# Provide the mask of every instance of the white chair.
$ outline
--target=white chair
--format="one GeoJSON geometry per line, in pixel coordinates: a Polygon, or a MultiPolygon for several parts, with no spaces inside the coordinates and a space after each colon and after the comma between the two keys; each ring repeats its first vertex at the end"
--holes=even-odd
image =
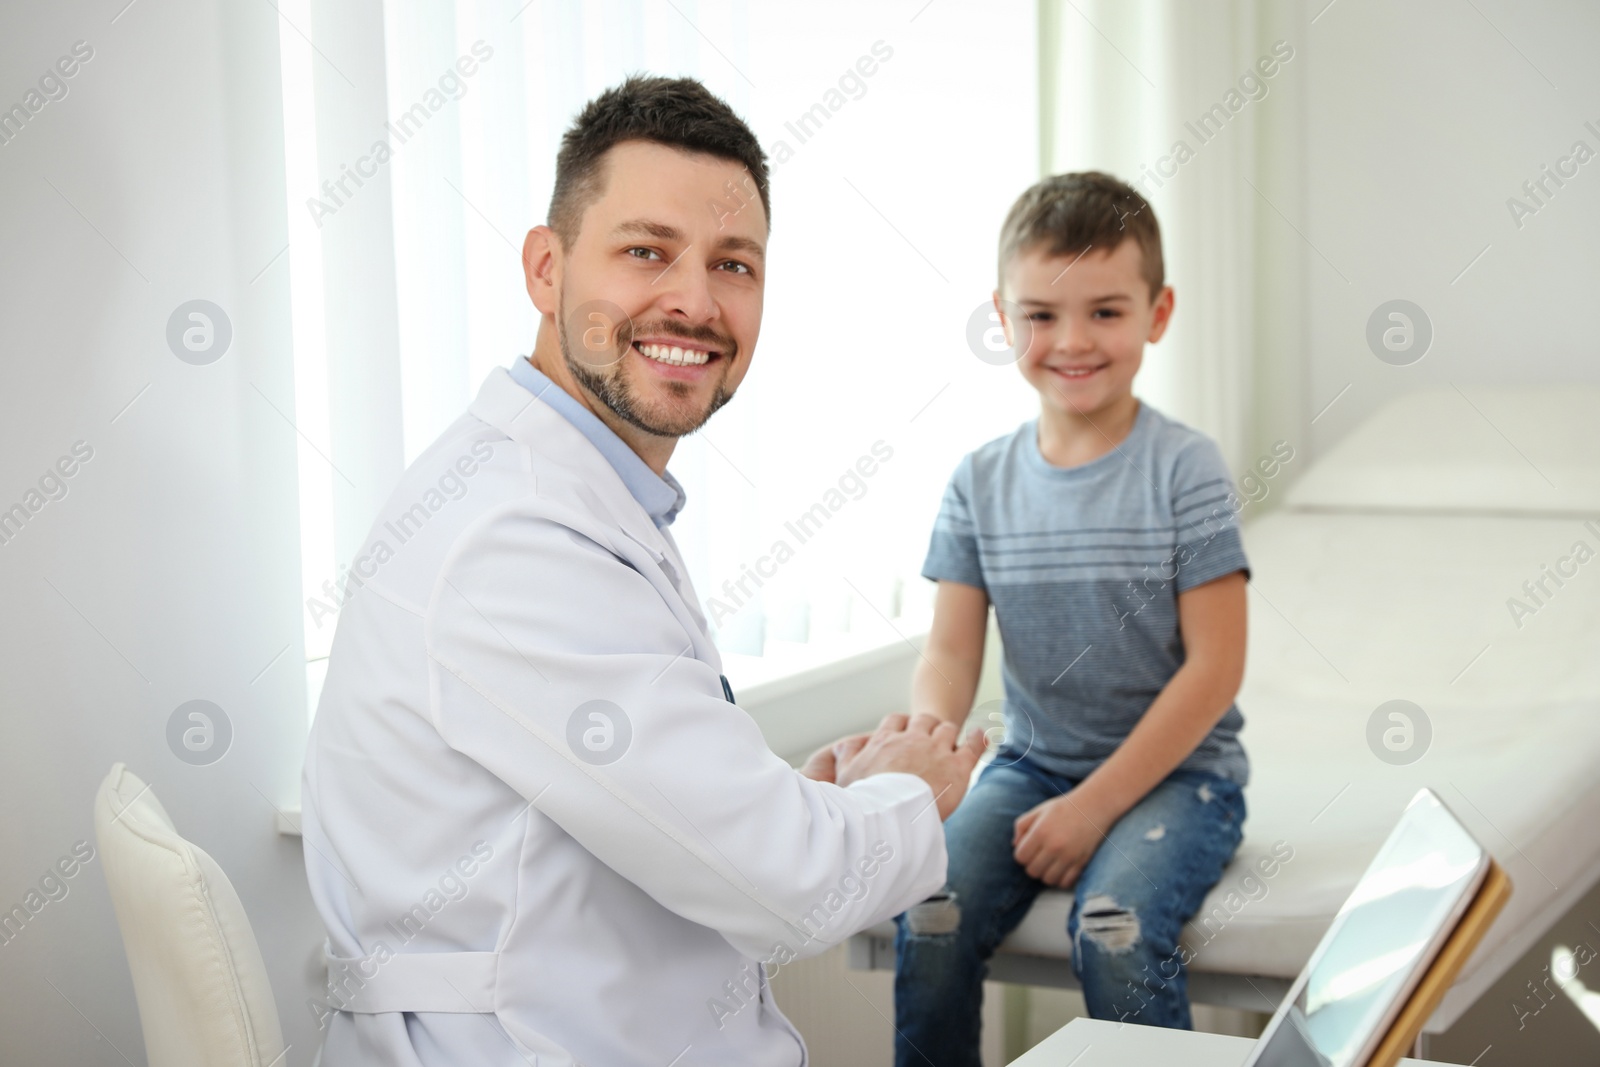
{"type": "Polygon", "coordinates": [[[130,965],[150,1067],[271,1067],[282,1062],[285,1051],[279,1017],[259,947],[239,899],[227,877],[207,853],[182,838],[150,787],[118,762],[101,784],[95,800],[94,820],[100,855],[130,965]]]}

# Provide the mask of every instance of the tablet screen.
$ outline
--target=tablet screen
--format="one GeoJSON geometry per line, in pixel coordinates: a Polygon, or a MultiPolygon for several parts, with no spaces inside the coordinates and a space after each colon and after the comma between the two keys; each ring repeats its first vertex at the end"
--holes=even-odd
{"type": "Polygon", "coordinates": [[[1343,907],[1262,1036],[1247,1067],[1359,1067],[1372,1052],[1474,896],[1488,866],[1488,855],[1431,791],[1423,790],[1416,796],[1343,907]]]}

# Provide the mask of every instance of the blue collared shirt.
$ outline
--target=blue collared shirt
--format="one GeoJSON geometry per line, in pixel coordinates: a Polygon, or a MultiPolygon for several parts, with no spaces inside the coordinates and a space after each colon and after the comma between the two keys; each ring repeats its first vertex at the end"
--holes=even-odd
{"type": "Polygon", "coordinates": [[[518,357],[509,370],[512,378],[559,413],[591,442],[614,469],[632,495],[659,529],[670,525],[685,503],[685,492],[669,471],[658,476],[621,438],[593,413],[552,381],[523,357],[518,357]]]}

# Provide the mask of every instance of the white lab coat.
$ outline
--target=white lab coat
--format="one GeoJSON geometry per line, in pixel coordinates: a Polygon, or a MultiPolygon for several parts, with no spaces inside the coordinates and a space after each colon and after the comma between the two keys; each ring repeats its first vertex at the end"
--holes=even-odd
{"type": "Polygon", "coordinates": [[[722,694],[720,663],[672,537],[655,526],[590,440],[501,369],[491,372],[470,409],[406,471],[353,568],[359,582],[343,604],[305,764],[302,825],[311,893],[328,929],[332,1011],[307,1004],[326,1023],[322,1067],[492,1064],[789,1067],[806,1063],[801,1039],[773,1002],[760,965],[817,953],[940,889],[947,868],[942,829],[929,786],[910,774],[877,775],[844,788],[805,779],[768,749],[754,721],[722,694]]]}

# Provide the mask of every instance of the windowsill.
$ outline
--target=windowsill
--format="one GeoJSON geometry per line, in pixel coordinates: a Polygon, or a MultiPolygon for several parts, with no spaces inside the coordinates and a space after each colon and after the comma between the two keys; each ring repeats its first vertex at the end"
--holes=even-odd
{"type": "Polygon", "coordinates": [[[749,708],[788,697],[812,687],[873,668],[902,656],[909,647],[920,654],[928,633],[931,616],[897,618],[893,625],[898,632],[866,634],[849,632],[807,643],[767,641],[765,654],[758,657],[728,653],[723,656],[724,669],[739,706],[749,708]]]}

